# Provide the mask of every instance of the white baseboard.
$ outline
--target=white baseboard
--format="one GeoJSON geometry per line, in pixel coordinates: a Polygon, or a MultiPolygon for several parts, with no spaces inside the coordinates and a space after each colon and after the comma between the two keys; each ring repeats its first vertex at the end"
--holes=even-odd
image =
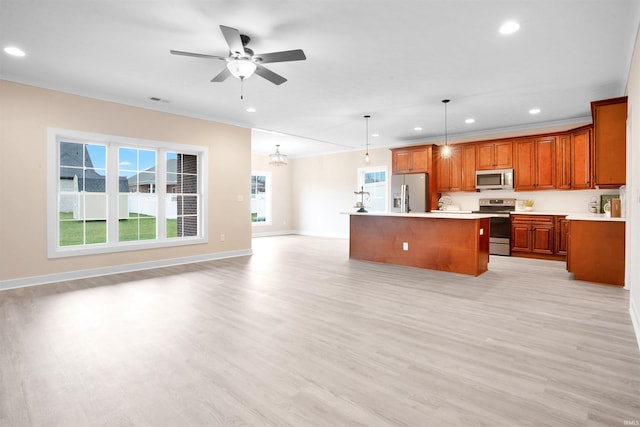
{"type": "Polygon", "coordinates": [[[256,232],[252,232],[252,237],[266,237],[273,236],[288,235],[297,234],[297,232],[293,230],[282,230],[278,231],[256,232]]]}
{"type": "Polygon", "coordinates": [[[0,291],[10,289],[40,285],[57,282],[79,279],[101,276],[120,273],[144,270],[186,264],[229,258],[252,255],[252,249],[243,249],[241,250],[231,251],[194,256],[129,264],[74,271],[22,278],[5,280],[0,281],[0,291]]]}
{"type": "Polygon", "coordinates": [[[346,239],[350,238],[348,235],[320,233],[316,232],[295,230],[284,230],[282,231],[277,231],[256,233],[252,233],[252,237],[256,238],[263,237],[277,236],[286,235],[300,235],[314,237],[333,238],[346,239]]]}
{"type": "Polygon", "coordinates": [[[639,307],[635,307],[634,300],[630,298],[630,306],[629,310],[635,334],[639,349],[640,349],[640,312],[639,307]]]}
{"type": "Polygon", "coordinates": [[[296,232],[296,234],[307,236],[316,237],[332,238],[345,239],[349,239],[349,234],[334,234],[322,233],[310,231],[301,230],[296,232]]]}

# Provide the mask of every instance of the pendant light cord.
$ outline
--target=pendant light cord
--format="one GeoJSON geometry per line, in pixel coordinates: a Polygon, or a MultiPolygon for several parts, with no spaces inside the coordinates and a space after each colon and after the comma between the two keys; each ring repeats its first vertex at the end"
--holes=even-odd
{"type": "Polygon", "coordinates": [[[368,151],[369,139],[369,121],[370,115],[365,115],[364,117],[366,121],[366,136],[365,134],[366,140],[366,145],[365,162],[369,162],[369,155],[368,151]]]}
{"type": "Polygon", "coordinates": [[[446,99],[442,101],[444,103],[445,107],[445,147],[448,147],[448,132],[447,113],[447,104],[451,101],[448,99],[446,99]]]}

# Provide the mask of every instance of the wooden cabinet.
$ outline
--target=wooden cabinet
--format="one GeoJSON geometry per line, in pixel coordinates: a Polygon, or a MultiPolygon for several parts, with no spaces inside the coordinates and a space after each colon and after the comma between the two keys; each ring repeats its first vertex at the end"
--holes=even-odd
{"type": "Polygon", "coordinates": [[[588,189],[593,188],[591,177],[591,141],[592,129],[591,126],[579,129],[572,132],[570,140],[571,146],[571,189],[588,189]]]}
{"type": "Polygon", "coordinates": [[[626,183],[626,130],[627,108],[627,97],[622,97],[611,99],[591,102],[593,121],[594,168],[593,181],[595,186],[605,187],[618,187],[626,183]]]}
{"type": "Polygon", "coordinates": [[[572,169],[571,165],[572,161],[571,150],[571,135],[568,133],[558,135],[556,139],[556,180],[555,189],[570,190],[572,184],[571,173],[572,169]]]}
{"type": "Polygon", "coordinates": [[[454,146],[450,146],[451,154],[450,158],[442,158],[439,150],[435,153],[436,162],[437,186],[438,192],[476,191],[475,185],[476,157],[476,148],[475,144],[461,144],[454,146]]]}
{"type": "Polygon", "coordinates": [[[565,216],[554,216],[555,241],[554,254],[566,256],[568,249],[568,240],[569,222],[565,216]]]}
{"type": "Polygon", "coordinates": [[[516,256],[556,260],[562,260],[566,259],[568,248],[568,234],[569,226],[568,221],[564,215],[546,215],[512,214],[511,219],[511,248],[512,256],[516,256]]]}
{"type": "Polygon", "coordinates": [[[588,189],[592,188],[591,174],[591,126],[586,126],[557,136],[556,141],[556,189],[588,189]]]}
{"type": "Polygon", "coordinates": [[[515,191],[527,191],[551,189],[555,188],[555,175],[556,171],[555,154],[555,136],[545,136],[547,137],[529,138],[519,138],[514,143],[514,160],[515,180],[514,187],[515,191]]]}
{"type": "Polygon", "coordinates": [[[517,255],[518,253],[552,255],[554,252],[554,229],[553,216],[541,215],[522,215],[518,214],[512,216],[511,227],[511,249],[512,255],[517,255]]]}
{"type": "Polygon", "coordinates": [[[424,146],[406,147],[404,148],[392,149],[392,174],[415,173],[430,173],[432,168],[432,145],[426,145],[424,146]]]}
{"type": "Polygon", "coordinates": [[[507,140],[487,141],[476,144],[476,166],[478,170],[508,169],[513,167],[513,156],[512,139],[507,140]]]}
{"type": "Polygon", "coordinates": [[[476,180],[475,176],[476,168],[476,144],[465,144],[460,147],[462,152],[461,155],[462,167],[461,190],[464,191],[476,191],[476,180]]]}
{"type": "Polygon", "coordinates": [[[437,150],[435,165],[436,163],[437,187],[437,192],[450,192],[461,191],[462,185],[462,159],[460,147],[450,147],[450,155],[447,159],[442,157],[442,149],[437,150]]]}

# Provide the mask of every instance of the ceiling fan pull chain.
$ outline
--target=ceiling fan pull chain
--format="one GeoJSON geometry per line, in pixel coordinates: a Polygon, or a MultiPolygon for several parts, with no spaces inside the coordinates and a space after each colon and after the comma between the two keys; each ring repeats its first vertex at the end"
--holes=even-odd
{"type": "Polygon", "coordinates": [[[242,77],[240,78],[241,84],[241,98],[240,96],[241,100],[245,99],[243,97],[243,86],[244,78],[242,77]]]}

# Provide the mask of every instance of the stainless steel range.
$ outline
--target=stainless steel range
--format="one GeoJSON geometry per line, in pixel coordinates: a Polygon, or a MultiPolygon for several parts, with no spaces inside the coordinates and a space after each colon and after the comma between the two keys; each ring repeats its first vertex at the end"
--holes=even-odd
{"type": "Polygon", "coordinates": [[[510,237],[511,233],[510,220],[510,212],[515,211],[516,199],[479,199],[479,210],[473,212],[477,213],[492,214],[490,221],[490,254],[510,256],[510,237]]]}

